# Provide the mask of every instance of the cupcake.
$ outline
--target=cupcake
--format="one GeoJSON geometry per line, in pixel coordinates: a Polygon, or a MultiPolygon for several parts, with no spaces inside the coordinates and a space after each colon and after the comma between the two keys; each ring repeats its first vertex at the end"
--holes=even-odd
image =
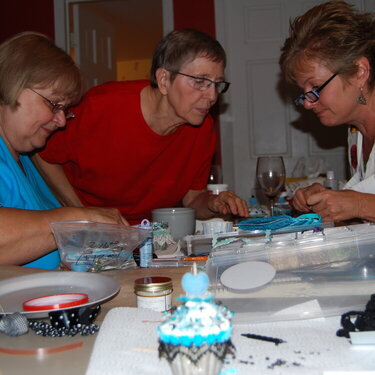
{"type": "Polygon", "coordinates": [[[231,342],[232,327],[231,323],[232,313],[226,307],[214,303],[212,294],[207,293],[209,282],[208,275],[202,272],[197,273],[196,267],[194,263],[193,273],[186,273],[182,279],[182,286],[188,296],[177,298],[185,303],[178,307],[171,313],[167,315],[165,319],[158,327],[159,343],[159,357],[167,359],[174,375],[194,375],[198,374],[215,375],[220,373],[225,358],[230,355],[234,357],[235,348],[231,342]]]}

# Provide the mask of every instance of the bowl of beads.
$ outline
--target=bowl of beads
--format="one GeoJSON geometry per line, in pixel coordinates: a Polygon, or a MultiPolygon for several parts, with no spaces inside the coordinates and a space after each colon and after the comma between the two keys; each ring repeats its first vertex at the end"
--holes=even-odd
{"type": "Polygon", "coordinates": [[[86,271],[97,272],[110,269],[122,269],[131,268],[136,266],[133,256],[133,250],[147,239],[150,235],[150,229],[112,224],[108,224],[85,221],[65,221],[50,223],[57,245],[63,265],[73,271],[86,271]]]}

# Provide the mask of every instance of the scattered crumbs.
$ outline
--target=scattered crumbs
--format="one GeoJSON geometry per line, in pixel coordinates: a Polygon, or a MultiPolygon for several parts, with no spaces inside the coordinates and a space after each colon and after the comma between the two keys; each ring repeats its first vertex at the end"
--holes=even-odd
{"type": "Polygon", "coordinates": [[[239,360],[239,363],[245,364],[249,364],[249,361],[241,360],[239,360]]]}
{"type": "Polygon", "coordinates": [[[298,362],[292,362],[292,365],[298,367],[302,365],[298,362]]]}
{"type": "Polygon", "coordinates": [[[277,366],[282,366],[286,364],[286,361],[281,359],[277,359],[277,360],[267,367],[270,369],[272,369],[277,366]]]}
{"type": "Polygon", "coordinates": [[[267,360],[267,361],[271,359],[267,356],[267,357],[264,358],[267,360]]]}
{"type": "Polygon", "coordinates": [[[233,361],[233,357],[231,356],[227,356],[224,360],[225,364],[231,364],[233,361]]]}
{"type": "Polygon", "coordinates": [[[249,355],[249,358],[253,358],[253,355],[249,355]]]}

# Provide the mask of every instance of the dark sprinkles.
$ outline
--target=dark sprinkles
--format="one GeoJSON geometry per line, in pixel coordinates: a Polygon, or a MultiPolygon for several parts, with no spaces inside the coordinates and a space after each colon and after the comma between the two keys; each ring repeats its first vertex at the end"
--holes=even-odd
{"type": "Polygon", "coordinates": [[[286,365],[287,362],[286,361],[281,359],[277,359],[275,362],[268,366],[269,369],[272,369],[277,366],[281,366],[286,365]]]}

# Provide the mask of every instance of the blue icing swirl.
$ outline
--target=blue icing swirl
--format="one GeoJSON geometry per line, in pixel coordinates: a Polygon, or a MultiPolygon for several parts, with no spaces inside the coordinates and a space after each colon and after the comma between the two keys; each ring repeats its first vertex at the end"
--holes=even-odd
{"type": "Polygon", "coordinates": [[[226,307],[213,303],[212,298],[207,300],[196,298],[193,300],[188,300],[185,304],[178,307],[173,314],[168,316],[158,328],[158,332],[160,340],[165,343],[175,345],[181,345],[187,347],[194,345],[198,347],[206,344],[211,345],[217,343],[222,343],[230,339],[232,332],[231,319],[233,315],[226,307]]]}

